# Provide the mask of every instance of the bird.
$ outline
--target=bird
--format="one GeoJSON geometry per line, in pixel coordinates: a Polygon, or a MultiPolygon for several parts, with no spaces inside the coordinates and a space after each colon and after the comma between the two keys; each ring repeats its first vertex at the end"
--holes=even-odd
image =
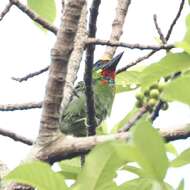
{"type": "MultiPolygon", "coordinates": [[[[97,126],[101,124],[102,121],[106,119],[106,117],[110,115],[113,101],[115,93],[115,82],[116,68],[124,52],[122,52],[113,58],[112,58],[106,54],[99,59],[93,66],[92,77],[92,85],[94,93],[95,110],[96,110],[95,118],[97,122],[97,126]]],[[[73,90],[73,94],[71,99],[68,105],[61,115],[60,120],[60,131],[67,135],[72,135],[78,137],[87,136],[87,128],[86,119],[87,115],[86,110],[86,105],[85,86],[84,81],[80,81],[73,90]]]]}

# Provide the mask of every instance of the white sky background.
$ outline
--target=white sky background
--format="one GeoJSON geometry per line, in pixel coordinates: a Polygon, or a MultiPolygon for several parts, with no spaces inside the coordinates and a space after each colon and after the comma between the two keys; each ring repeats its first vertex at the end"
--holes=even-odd
{"type": "MultiPolygon", "coordinates": [[[[31,72],[36,71],[50,64],[50,50],[55,41],[55,36],[50,33],[44,33],[35,26],[28,17],[15,7],[13,7],[0,24],[0,85],[1,89],[0,94],[0,104],[40,101],[43,99],[47,77],[47,73],[34,78],[25,82],[20,83],[10,80],[12,76],[20,77],[31,72]]],[[[125,42],[145,44],[156,44],[157,34],[153,22],[153,14],[157,14],[159,24],[165,34],[178,9],[180,0],[132,0],[124,29],[124,33],[121,40],[125,42]]],[[[38,133],[41,109],[34,109],[29,111],[0,112],[0,127],[10,130],[34,140],[38,133]]],[[[15,167],[26,155],[30,147],[14,141],[8,138],[0,136],[0,160],[4,161],[11,168],[15,167]]],[[[161,117],[155,123],[156,126],[163,127],[172,127],[190,122],[190,108],[179,103],[171,105],[169,111],[161,113],[161,117]]],[[[111,23],[113,19],[116,4],[116,0],[102,0],[98,22],[98,26],[97,37],[103,39],[108,39],[111,29],[111,23]]],[[[112,125],[121,119],[132,107],[135,101],[130,93],[127,94],[121,94],[117,96],[112,115],[108,122],[112,125]]],[[[182,15],[177,24],[171,37],[170,42],[174,42],[183,38],[185,30],[184,18],[189,11],[188,5],[186,5],[182,15]]],[[[190,167],[186,167],[179,170],[171,171],[168,176],[169,182],[176,186],[181,178],[185,176],[186,182],[186,187],[190,186],[189,174],[187,172],[190,167]]],[[[136,50],[126,50],[119,67],[121,67],[134,60],[140,56],[147,53],[136,50]]],[[[180,151],[190,145],[190,141],[178,141],[174,143],[180,151]]],[[[94,56],[98,59],[102,54],[104,47],[98,45],[94,56]]],[[[0,10],[3,10],[9,0],[0,0],[0,10]]],[[[157,61],[161,52],[151,58],[149,62],[157,61]]],[[[78,76],[82,78],[82,70],[78,76]]],[[[121,51],[120,47],[117,52],[121,51]]]]}

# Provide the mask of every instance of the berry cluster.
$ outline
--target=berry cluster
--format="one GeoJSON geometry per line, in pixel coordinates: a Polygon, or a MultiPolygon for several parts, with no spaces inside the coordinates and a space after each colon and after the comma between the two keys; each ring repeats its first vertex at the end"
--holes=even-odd
{"type": "MultiPolygon", "coordinates": [[[[144,106],[147,106],[150,111],[152,112],[157,104],[159,103],[161,99],[160,98],[160,94],[162,93],[165,82],[158,82],[160,83],[156,83],[150,86],[149,89],[148,89],[144,91],[139,91],[136,95],[137,102],[136,103],[136,107],[140,108],[144,106]]],[[[162,100],[161,109],[163,110],[167,110],[168,108],[168,103],[163,101],[162,100]]]]}

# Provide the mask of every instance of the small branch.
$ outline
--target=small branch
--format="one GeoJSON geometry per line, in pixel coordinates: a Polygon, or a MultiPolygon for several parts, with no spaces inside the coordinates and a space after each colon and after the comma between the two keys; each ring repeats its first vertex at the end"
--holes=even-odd
{"type": "MultiPolygon", "coordinates": [[[[112,31],[109,40],[112,41],[118,42],[123,33],[123,27],[125,22],[126,16],[127,15],[129,6],[130,6],[131,0],[117,0],[117,4],[115,17],[112,23],[112,31]]],[[[117,48],[117,46],[111,46],[113,47],[107,46],[105,52],[103,53],[109,56],[109,57],[113,57],[117,48]]]]}
{"type": "Polygon", "coordinates": [[[17,134],[8,130],[7,130],[0,128],[0,135],[1,135],[11,138],[12,140],[21,142],[27,145],[32,145],[33,143],[33,141],[29,139],[27,139],[27,138],[17,134]]]}
{"type": "Polygon", "coordinates": [[[129,131],[132,126],[140,119],[144,116],[145,112],[146,114],[148,110],[148,107],[146,106],[144,106],[138,110],[140,111],[136,113],[128,122],[123,128],[119,129],[118,133],[119,132],[124,132],[129,131]]]}
{"type": "Polygon", "coordinates": [[[30,73],[23,77],[17,78],[19,77],[13,77],[10,79],[12,79],[19,82],[27,81],[29,79],[39,75],[47,71],[48,71],[49,67],[50,66],[46,66],[46,67],[38,71],[36,71],[32,73],[30,73]]]}
{"type": "Polygon", "coordinates": [[[28,103],[18,104],[10,104],[0,105],[0,111],[10,111],[25,110],[37,108],[41,108],[42,106],[42,102],[36,102],[38,103],[32,102],[28,103]]]}
{"type": "Polygon", "coordinates": [[[116,41],[104,40],[92,38],[88,38],[87,43],[88,44],[104,45],[116,47],[123,47],[131,49],[149,50],[159,50],[164,49],[168,50],[174,48],[174,45],[143,45],[136,43],[138,44],[132,44],[121,42],[116,41]]]}
{"type": "MultiPolygon", "coordinates": [[[[92,85],[92,71],[94,59],[94,54],[95,46],[92,44],[88,44],[86,47],[86,52],[85,69],[85,73],[84,77],[85,85],[86,105],[87,120],[88,130],[88,136],[95,135],[96,133],[97,121],[96,123],[95,113],[96,115],[95,108],[94,95],[92,85]]],[[[101,0],[93,0],[92,3],[90,10],[90,14],[88,30],[88,36],[92,38],[94,38],[96,34],[96,25],[98,13],[99,6],[101,2],[101,0]]]]}
{"type": "MultiPolygon", "coordinates": [[[[81,137],[74,137],[70,136],[66,137],[67,138],[61,136],[55,140],[52,144],[48,145],[42,149],[40,149],[37,155],[37,158],[41,160],[46,161],[52,164],[55,162],[65,159],[66,159],[81,155],[81,154],[85,154],[89,151],[95,146],[102,143],[115,140],[121,140],[128,141],[130,138],[130,132],[123,132],[119,133],[99,136],[81,137]]],[[[167,141],[172,141],[181,139],[185,139],[189,137],[190,137],[190,131],[189,127],[182,127],[184,128],[174,129],[165,129],[159,130],[160,135],[167,141]]]]}
{"type": "Polygon", "coordinates": [[[168,41],[170,37],[174,27],[176,23],[180,16],[184,6],[185,0],[182,0],[180,4],[179,9],[176,15],[176,16],[171,24],[169,29],[165,38],[166,40],[167,41],[168,41]]]}
{"type": "Polygon", "coordinates": [[[161,100],[160,100],[158,104],[156,106],[154,111],[151,116],[151,120],[154,121],[159,115],[159,113],[161,109],[164,102],[161,100]]]}
{"type": "Polygon", "coordinates": [[[167,41],[166,40],[162,32],[160,27],[159,27],[157,19],[157,15],[153,15],[153,18],[156,29],[159,35],[160,39],[162,43],[162,44],[166,44],[167,41]]]}
{"type": "Polygon", "coordinates": [[[12,7],[13,3],[9,2],[4,9],[0,14],[0,21],[2,21],[5,15],[9,12],[11,7],[12,7]]]}
{"type": "Polygon", "coordinates": [[[56,35],[57,33],[57,28],[46,21],[40,17],[33,11],[27,7],[18,0],[9,0],[10,2],[11,3],[15,5],[17,7],[23,12],[30,18],[35,22],[39,24],[44,28],[52,32],[56,35]]]}
{"type": "Polygon", "coordinates": [[[118,74],[124,71],[125,71],[131,67],[132,67],[138,64],[138,63],[143,61],[147,59],[157,52],[157,50],[154,50],[144,56],[140,57],[136,60],[121,68],[117,70],[116,74],[118,74]]]}

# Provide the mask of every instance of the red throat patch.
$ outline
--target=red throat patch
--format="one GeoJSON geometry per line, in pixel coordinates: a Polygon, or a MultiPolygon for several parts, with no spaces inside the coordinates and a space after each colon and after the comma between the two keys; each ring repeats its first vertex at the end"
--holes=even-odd
{"type": "Polygon", "coordinates": [[[106,70],[102,70],[101,75],[106,78],[109,78],[113,80],[115,79],[115,70],[107,69],[106,70]]]}

